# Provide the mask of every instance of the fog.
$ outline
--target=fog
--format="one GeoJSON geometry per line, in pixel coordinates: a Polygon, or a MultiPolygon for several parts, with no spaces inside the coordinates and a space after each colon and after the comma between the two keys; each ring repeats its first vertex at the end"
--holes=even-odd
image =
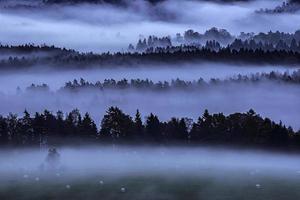
{"type": "Polygon", "coordinates": [[[41,112],[47,109],[55,113],[60,110],[66,113],[77,108],[83,113],[88,112],[92,115],[98,126],[106,110],[111,106],[118,106],[125,112],[133,116],[138,108],[141,111],[144,117],[148,115],[152,112],[158,115],[161,120],[168,120],[172,117],[187,117],[196,120],[206,108],[212,113],[222,112],[225,114],[229,114],[237,112],[246,112],[251,108],[264,117],[268,117],[277,122],[281,121],[285,124],[292,127],[297,130],[300,129],[299,119],[300,115],[300,88],[296,85],[265,82],[261,84],[227,84],[224,86],[211,86],[203,89],[182,91],[184,90],[158,91],[125,89],[127,90],[81,90],[78,92],[58,92],[60,88],[64,86],[66,82],[82,78],[93,83],[112,78],[116,80],[127,79],[148,79],[155,82],[162,81],[170,81],[178,78],[182,80],[191,81],[201,78],[207,81],[212,78],[224,79],[233,77],[238,74],[247,75],[258,73],[275,71],[280,72],[292,71],[300,68],[296,67],[256,66],[246,65],[232,65],[208,63],[200,64],[183,64],[175,66],[169,66],[165,65],[157,66],[143,66],[132,68],[123,68],[75,70],[65,70],[54,71],[50,69],[46,70],[36,70],[4,72],[0,75],[0,114],[5,115],[11,113],[15,113],[21,116],[26,108],[30,113],[41,112]],[[25,89],[32,84],[46,84],[50,87],[50,92],[32,92],[25,89]],[[21,90],[17,91],[18,86],[21,90]]]}
{"type": "MultiPolygon", "coordinates": [[[[92,147],[66,148],[58,149],[60,156],[60,164],[67,173],[80,171],[83,170],[86,175],[94,174],[113,175],[117,175],[121,174],[125,175],[131,173],[144,175],[156,172],[166,174],[177,172],[191,175],[203,172],[211,172],[221,170],[248,170],[249,173],[263,171],[267,173],[279,170],[284,170],[296,174],[300,170],[299,166],[300,162],[296,155],[275,154],[257,151],[245,150],[234,150],[218,148],[209,148],[189,147],[185,148],[165,147],[151,147],[153,148],[141,147],[105,146],[103,147],[92,147]]],[[[47,148],[38,150],[16,149],[11,151],[1,150],[0,155],[0,172],[2,175],[6,173],[34,172],[40,170],[40,165],[45,163],[45,159],[47,155],[47,148]]]]}
{"type": "MultiPolygon", "coordinates": [[[[296,154],[281,153],[241,149],[229,149],[218,146],[211,147],[199,146],[131,146],[79,144],[58,147],[59,162],[46,160],[49,146],[40,140],[40,148],[8,148],[4,137],[0,151],[0,199],[109,199],[183,199],[187,196],[191,199],[300,199],[300,192],[298,187],[300,183],[300,160],[296,154]]],[[[196,121],[206,108],[211,113],[222,113],[226,115],[238,112],[246,112],[252,109],[262,116],[291,127],[297,132],[300,128],[300,88],[295,79],[283,81],[264,79],[255,83],[241,81],[218,84],[213,83],[185,90],[179,87],[171,87],[170,89],[132,88],[99,89],[91,88],[62,89],[68,81],[83,79],[92,83],[109,79],[119,80],[124,79],[149,79],[155,83],[179,79],[189,81],[217,79],[224,80],[240,75],[248,75],[273,71],[281,73],[297,70],[299,66],[258,65],[207,63],[187,63],[174,64],[140,65],[123,67],[119,66],[88,66],[84,69],[67,69],[63,66],[36,66],[22,70],[2,70],[0,74],[0,115],[17,114],[20,118],[26,110],[33,115],[46,109],[54,114],[59,110],[65,114],[77,108],[83,114],[88,111],[99,129],[101,120],[109,107],[116,106],[133,117],[139,108],[143,122],[150,113],[156,114],[161,121],[166,121],[173,117],[185,117],[196,121]],[[31,85],[48,84],[49,90],[36,87],[27,88],[31,85]]],[[[27,6],[14,6],[21,1],[0,0],[0,44],[17,45],[31,43],[52,45],[74,49],[80,52],[90,52],[125,51],[130,43],[135,44],[139,38],[143,38],[149,35],[166,36],[174,36],[189,29],[202,32],[212,27],[223,28],[236,35],[242,32],[266,32],[271,31],[294,32],[298,27],[294,23],[300,21],[300,13],[286,14],[260,14],[255,11],[261,8],[273,8],[281,4],[284,0],[257,0],[235,3],[218,3],[210,1],[182,0],[168,0],[152,5],[139,0],[133,1],[127,6],[116,6],[99,4],[53,5],[42,5],[34,1],[22,1],[27,6]]],[[[29,58],[50,56],[46,53],[12,53],[0,54],[0,59],[7,59],[11,56],[24,56],[29,58]]],[[[14,143],[10,130],[2,129],[7,132],[10,140],[14,143]]]]}
{"type": "Polygon", "coordinates": [[[104,147],[59,148],[60,157],[59,168],[46,171],[42,166],[46,165],[47,149],[26,149],[0,150],[0,173],[1,177],[0,191],[8,197],[15,199],[39,199],[43,198],[58,199],[66,198],[77,199],[95,199],[99,197],[106,199],[162,199],[179,199],[183,196],[189,195],[195,199],[214,199],[225,196],[231,199],[239,199],[243,197],[247,199],[261,199],[257,197],[277,199],[294,199],[300,196],[297,188],[299,183],[300,162],[297,155],[293,155],[247,150],[234,150],[230,149],[197,147],[193,148],[157,147],[129,147],[108,146],[104,147]]]}
{"type": "Polygon", "coordinates": [[[172,117],[187,117],[196,120],[207,109],[212,113],[218,113],[231,114],[237,112],[246,112],[251,108],[264,117],[268,117],[277,122],[281,121],[286,125],[292,126],[297,131],[300,127],[299,121],[300,113],[300,99],[299,95],[300,89],[297,85],[288,85],[264,82],[260,84],[229,84],[216,86],[212,86],[202,89],[185,91],[181,90],[159,91],[126,89],[124,90],[82,90],[78,92],[51,92],[25,91],[12,94],[0,94],[0,114],[6,115],[11,112],[21,115],[26,108],[30,113],[41,112],[45,109],[55,112],[61,110],[66,113],[78,107],[82,113],[89,112],[98,125],[106,111],[111,106],[117,106],[125,112],[133,116],[138,108],[144,117],[152,113],[157,114],[161,120],[168,120],[172,117]]]}
{"type": "MultiPolygon", "coordinates": [[[[98,193],[103,190],[106,197],[109,193],[111,197],[106,199],[113,199],[112,195],[121,195],[125,193],[135,196],[145,193],[148,197],[159,197],[167,191],[170,196],[173,187],[182,192],[182,187],[191,187],[189,191],[190,195],[195,193],[199,196],[207,195],[205,199],[212,199],[217,195],[223,194],[228,188],[231,192],[226,196],[234,196],[241,192],[249,192],[248,198],[254,195],[287,195],[288,199],[292,199],[298,194],[296,189],[299,179],[300,162],[297,155],[282,154],[245,150],[234,150],[218,148],[213,149],[201,147],[194,148],[156,147],[130,147],[132,148],[113,146],[115,147],[66,148],[58,149],[60,156],[59,167],[55,170],[45,170],[42,166],[46,165],[45,159],[47,155],[47,149],[38,150],[18,149],[11,151],[1,150],[0,155],[0,167],[1,183],[0,190],[9,195],[13,191],[13,197],[26,198],[42,195],[52,196],[54,192],[56,196],[65,195],[82,195],[82,190],[85,195],[85,199],[93,199],[90,194],[98,193]]],[[[168,196],[164,199],[174,199],[168,196]]]]}
{"type": "Polygon", "coordinates": [[[0,16],[1,25],[0,34],[0,42],[4,44],[18,44],[23,43],[47,44],[70,48],[85,52],[88,51],[100,52],[107,51],[119,51],[126,50],[129,43],[135,43],[141,35],[146,36],[151,35],[164,36],[168,35],[175,36],[176,33],[182,33],[188,29],[192,29],[202,32],[212,27],[224,28],[235,34],[242,32],[267,32],[271,30],[276,31],[293,32],[298,28],[294,22],[300,20],[300,14],[265,15],[255,13],[255,10],[262,8],[273,8],[283,2],[282,0],[251,1],[246,3],[239,3],[221,4],[208,1],[175,1],[169,0],[153,6],[136,1],[127,7],[115,7],[107,5],[92,5],[83,4],[75,6],[55,6],[26,9],[19,8],[1,9],[0,16]]]}
{"type": "Polygon", "coordinates": [[[296,155],[281,154],[247,150],[234,150],[230,149],[197,147],[193,148],[157,147],[129,147],[108,146],[104,147],[59,148],[60,157],[59,168],[46,171],[42,166],[46,165],[47,149],[24,149],[0,150],[0,188],[1,194],[18,199],[46,198],[55,199],[67,198],[78,199],[95,199],[99,197],[106,199],[161,199],[180,199],[181,195],[194,197],[191,199],[215,199],[221,195],[235,199],[243,198],[248,199],[257,199],[261,197],[279,199],[283,196],[287,199],[294,199],[300,196],[297,188],[299,184],[300,161],[296,155]]]}
{"type": "Polygon", "coordinates": [[[182,80],[190,81],[202,78],[206,80],[213,78],[225,79],[238,74],[244,75],[274,71],[278,72],[293,71],[300,68],[298,67],[290,67],[263,65],[236,65],[209,63],[190,64],[162,65],[135,66],[134,68],[128,67],[109,67],[102,69],[71,70],[52,70],[44,66],[37,66],[36,68],[23,71],[2,72],[0,75],[0,92],[5,93],[15,93],[17,87],[24,89],[33,83],[36,84],[48,84],[52,90],[56,90],[63,86],[66,82],[82,78],[90,82],[102,81],[105,79],[111,79],[120,80],[125,78],[129,80],[132,79],[149,79],[155,82],[162,81],[170,81],[178,78],[182,80]]]}

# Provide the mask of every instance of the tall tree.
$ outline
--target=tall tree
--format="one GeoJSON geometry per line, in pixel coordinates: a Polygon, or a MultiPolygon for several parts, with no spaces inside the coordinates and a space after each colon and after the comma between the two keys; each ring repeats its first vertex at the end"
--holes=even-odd
{"type": "Polygon", "coordinates": [[[101,123],[100,137],[104,138],[109,140],[116,141],[123,139],[124,140],[132,138],[134,127],[134,123],[129,115],[124,114],[119,108],[115,107],[110,107],[104,117],[101,123]]]}
{"type": "Polygon", "coordinates": [[[140,114],[139,110],[137,110],[135,115],[134,124],[134,138],[137,140],[141,140],[144,136],[144,126],[141,118],[141,114],[140,114]]]}
{"type": "Polygon", "coordinates": [[[88,113],[85,113],[85,114],[82,121],[79,126],[80,126],[79,130],[81,138],[82,137],[86,137],[91,139],[96,137],[97,135],[97,129],[96,125],[88,113]]]}
{"type": "Polygon", "coordinates": [[[163,137],[161,127],[162,126],[160,121],[159,120],[157,116],[152,113],[147,117],[146,124],[146,128],[145,126],[146,132],[146,138],[153,142],[159,142],[163,141],[163,137]]]}
{"type": "Polygon", "coordinates": [[[0,144],[3,145],[8,145],[9,142],[8,127],[7,123],[6,118],[5,118],[1,116],[0,117],[0,144]]]}

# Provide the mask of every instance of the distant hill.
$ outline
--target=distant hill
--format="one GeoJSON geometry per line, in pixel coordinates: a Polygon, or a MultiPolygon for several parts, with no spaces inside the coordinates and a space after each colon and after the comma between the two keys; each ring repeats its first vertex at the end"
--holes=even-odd
{"type": "MultiPolygon", "coordinates": [[[[166,1],[168,0],[44,0],[44,3],[49,4],[75,4],[84,3],[101,4],[105,3],[109,4],[120,5],[125,5],[131,2],[138,1],[142,1],[154,4],[166,1]]],[[[210,1],[219,2],[223,2],[227,3],[232,2],[243,2],[252,1],[250,0],[210,0],[210,1]]],[[[193,0],[196,1],[207,1],[209,0],[193,0]]],[[[170,0],[168,1],[173,1],[171,0],[170,0]]]]}
{"type": "MultiPolygon", "coordinates": [[[[40,8],[44,6],[51,5],[65,5],[86,4],[108,4],[116,6],[130,6],[130,4],[135,3],[149,3],[149,5],[154,5],[167,1],[171,3],[177,1],[175,0],[0,0],[0,6],[11,9],[14,8],[40,8]]],[[[184,1],[193,1],[197,2],[204,1],[208,2],[227,3],[240,2],[244,2],[253,1],[251,0],[181,0],[184,1]]]]}
{"type": "MultiPolygon", "coordinates": [[[[133,1],[123,0],[44,0],[43,2],[46,4],[78,4],[82,3],[99,4],[105,4],[122,5],[126,5],[133,1]]],[[[151,3],[153,4],[158,3],[163,1],[165,0],[142,0],[142,1],[151,3]]],[[[136,0],[132,0],[134,1],[136,0]]]]}

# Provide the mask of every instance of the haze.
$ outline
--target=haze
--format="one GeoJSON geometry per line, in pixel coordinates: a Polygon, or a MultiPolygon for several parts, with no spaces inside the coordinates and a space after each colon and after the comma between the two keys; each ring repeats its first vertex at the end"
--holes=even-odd
{"type": "Polygon", "coordinates": [[[111,67],[107,66],[103,69],[99,69],[95,68],[83,70],[60,70],[56,71],[46,66],[40,66],[24,71],[18,71],[2,72],[0,75],[0,91],[3,93],[15,93],[17,87],[24,89],[32,84],[47,84],[52,90],[56,90],[63,86],[67,82],[82,78],[90,82],[102,81],[105,79],[111,79],[120,80],[125,78],[129,80],[132,79],[149,79],[155,82],[162,81],[170,81],[178,78],[182,80],[190,81],[202,78],[206,81],[213,78],[225,79],[237,75],[237,74],[246,75],[258,73],[268,73],[272,71],[280,72],[293,71],[299,69],[299,67],[291,67],[263,65],[236,65],[209,63],[185,63],[187,64],[167,65],[154,65],[127,67],[111,67]]]}
{"type": "Polygon", "coordinates": [[[251,1],[246,3],[242,3],[220,4],[207,1],[173,1],[169,0],[153,7],[138,1],[127,8],[99,5],[55,6],[48,8],[43,8],[31,10],[17,9],[6,9],[2,8],[0,14],[1,27],[0,32],[1,37],[0,42],[4,44],[23,44],[28,43],[56,45],[57,46],[71,48],[84,52],[89,51],[99,52],[112,51],[122,51],[127,49],[129,43],[135,43],[141,35],[146,36],[150,35],[165,36],[169,35],[173,36],[177,33],[182,33],[188,29],[192,29],[202,32],[212,27],[224,28],[235,34],[242,32],[263,32],[274,31],[293,32],[299,28],[293,23],[300,20],[300,14],[267,15],[257,14],[254,11],[263,8],[273,8],[283,2],[282,0],[251,1]]]}
{"type": "MultiPolygon", "coordinates": [[[[162,173],[164,177],[173,176],[175,172],[177,176],[185,174],[187,176],[225,176],[224,172],[231,171],[236,174],[243,172],[244,176],[263,175],[270,175],[279,177],[283,177],[288,174],[292,177],[298,174],[300,169],[299,167],[300,161],[296,159],[296,155],[290,155],[247,150],[239,150],[239,152],[234,150],[219,148],[193,148],[155,147],[151,148],[147,147],[121,147],[105,146],[101,147],[62,148],[58,150],[61,156],[60,165],[63,170],[59,173],[66,178],[69,176],[80,178],[83,174],[87,177],[93,175],[105,177],[136,175],[143,174],[144,176],[162,173]],[[279,175],[278,172],[284,172],[279,175]]],[[[11,151],[1,150],[0,155],[0,174],[5,176],[14,175],[20,175],[19,179],[22,179],[24,174],[31,175],[53,173],[53,171],[41,171],[40,166],[45,162],[45,158],[47,154],[47,149],[35,150],[17,150],[11,151]]]]}
{"type": "Polygon", "coordinates": [[[69,112],[77,107],[82,113],[89,112],[99,125],[101,120],[107,109],[111,106],[118,106],[125,112],[133,116],[138,108],[145,117],[151,113],[157,114],[161,120],[168,120],[172,117],[187,117],[195,120],[202,115],[204,110],[207,109],[212,113],[217,113],[222,112],[225,114],[230,114],[236,112],[246,112],[251,108],[264,117],[268,117],[277,122],[282,121],[285,125],[290,126],[297,130],[300,128],[299,119],[300,107],[299,94],[300,90],[298,86],[270,83],[266,82],[261,84],[234,84],[222,86],[214,86],[201,90],[184,91],[180,90],[173,90],[165,92],[153,91],[129,90],[107,90],[103,91],[97,90],[85,90],[77,92],[34,92],[26,91],[16,94],[0,94],[0,110],[2,115],[6,115],[11,112],[21,115],[26,108],[30,113],[41,112],[45,109],[55,112],[61,110],[64,112],[69,112]]]}

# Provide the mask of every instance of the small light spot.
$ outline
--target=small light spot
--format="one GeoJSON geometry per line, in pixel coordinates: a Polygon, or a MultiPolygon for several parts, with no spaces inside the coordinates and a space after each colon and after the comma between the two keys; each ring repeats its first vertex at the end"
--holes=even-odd
{"type": "Polygon", "coordinates": [[[122,187],[120,191],[123,193],[127,192],[126,191],[126,188],[124,187],[122,187]]]}

